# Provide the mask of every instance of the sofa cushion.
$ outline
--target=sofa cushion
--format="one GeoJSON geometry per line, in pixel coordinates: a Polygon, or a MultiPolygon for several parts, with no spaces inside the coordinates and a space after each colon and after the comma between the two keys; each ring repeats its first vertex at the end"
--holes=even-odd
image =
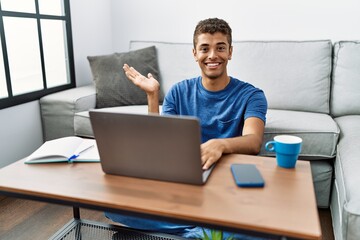
{"type": "Polygon", "coordinates": [[[161,73],[162,82],[161,87],[162,93],[166,94],[173,85],[178,82],[182,80],[187,79],[198,76],[201,74],[199,67],[194,58],[192,52],[193,45],[190,43],[172,43],[148,41],[130,41],[130,50],[134,50],[139,49],[150,46],[155,46],[157,51],[159,69],[161,73]]]}
{"type": "MultiPolygon", "coordinates": [[[[351,116],[346,116],[335,118],[335,120],[339,126],[341,130],[339,142],[337,151],[338,151],[336,163],[341,165],[341,168],[344,174],[345,181],[347,186],[346,195],[349,199],[355,199],[360,200],[360,191],[354,191],[359,188],[358,184],[360,181],[360,160],[359,158],[360,152],[359,148],[360,144],[360,115],[355,115],[351,116]]],[[[359,215],[360,213],[360,203],[359,205],[359,215]]]]}
{"type": "MultiPolygon", "coordinates": [[[[233,42],[233,55],[228,67],[228,74],[234,77],[238,78],[264,90],[270,108],[277,109],[318,112],[323,113],[329,113],[330,83],[332,46],[331,41],[325,40],[323,41],[238,41],[233,42]]],[[[201,74],[198,64],[194,60],[192,52],[193,45],[190,43],[172,43],[145,41],[131,41],[130,46],[130,50],[132,50],[154,45],[157,48],[159,67],[163,81],[162,91],[165,95],[173,84],[184,79],[187,79],[201,74]]]]}
{"type": "Polygon", "coordinates": [[[333,215],[333,217],[335,236],[341,239],[360,239],[360,194],[359,187],[360,177],[359,173],[360,169],[359,149],[360,141],[360,116],[353,115],[351,116],[344,116],[336,118],[335,119],[341,130],[339,142],[337,150],[337,155],[335,163],[335,177],[331,208],[333,215]]]}
{"type": "MultiPolygon", "coordinates": [[[[300,155],[301,159],[329,159],[334,157],[336,152],[336,146],[339,134],[339,130],[336,123],[329,115],[325,114],[303,112],[268,109],[268,111],[263,144],[260,155],[267,156],[274,156],[274,153],[266,151],[264,146],[266,142],[272,140],[274,136],[281,134],[292,134],[301,137],[303,141],[302,151],[300,155]]],[[[75,135],[86,137],[93,137],[88,111],[84,111],[75,114],[74,123],[75,135]]],[[[99,109],[96,111],[106,111],[141,114],[147,114],[147,105],[136,105],[134,106],[125,106],[99,109]]]]}
{"type": "Polygon", "coordinates": [[[336,147],[340,130],[335,122],[328,114],[305,112],[280,110],[268,109],[267,118],[263,143],[260,154],[266,156],[274,156],[274,152],[267,152],[265,149],[265,143],[268,141],[273,140],[274,136],[281,134],[288,134],[295,135],[302,138],[303,140],[302,150],[300,154],[300,158],[305,159],[329,159],[335,157],[336,153],[336,147]]]}
{"type": "Polygon", "coordinates": [[[331,114],[336,117],[345,115],[360,114],[360,46],[360,42],[343,41],[334,43],[333,79],[332,84],[331,111],[331,114]]]}
{"type": "Polygon", "coordinates": [[[306,111],[324,113],[329,113],[330,84],[332,45],[330,41],[246,41],[233,43],[233,55],[228,67],[228,74],[248,82],[260,88],[264,91],[268,101],[269,108],[287,110],[306,111]]]}
{"type": "Polygon", "coordinates": [[[330,160],[324,160],[310,161],[312,174],[313,178],[315,194],[316,196],[317,206],[321,208],[329,208],[330,198],[331,186],[333,178],[333,159],[330,160]]]}
{"type": "Polygon", "coordinates": [[[147,104],[147,98],[145,92],[141,90],[130,81],[127,78],[123,70],[123,65],[126,63],[135,68],[142,74],[146,75],[151,72],[155,78],[160,82],[160,76],[158,68],[156,50],[154,46],[124,53],[114,53],[109,55],[95,56],[89,56],[88,58],[93,76],[96,86],[96,90],[97,94],[96,99],[96,107],[100,108],[129,105],[147,104]]]}

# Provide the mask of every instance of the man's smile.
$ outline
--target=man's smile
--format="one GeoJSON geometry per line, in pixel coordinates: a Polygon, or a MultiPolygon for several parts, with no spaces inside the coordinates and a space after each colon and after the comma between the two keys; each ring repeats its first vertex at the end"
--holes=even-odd
{"type": "Polygon", "coordinates": [[[222,64],[219,62],[208,62],[210,63],[205,63],[206,66],[210,68],[216,68],[222,64]]]}

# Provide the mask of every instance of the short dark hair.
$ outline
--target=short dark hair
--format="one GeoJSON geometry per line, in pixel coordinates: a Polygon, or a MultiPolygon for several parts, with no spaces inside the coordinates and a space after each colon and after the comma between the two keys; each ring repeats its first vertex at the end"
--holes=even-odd
{"type": "Polygon", "coordinates": [[[196,27],[193,36],[193,44],[195,49],[196,47],[197,39],[198,35],[205,33],[208,33],[213,34],[219,32],[225,35],[226,35],[229,44],[231,47],[232,41],[232,31],[228,23],[225,21],[221,19],[215,18],[209,18],[199,22],[196,27]]]}

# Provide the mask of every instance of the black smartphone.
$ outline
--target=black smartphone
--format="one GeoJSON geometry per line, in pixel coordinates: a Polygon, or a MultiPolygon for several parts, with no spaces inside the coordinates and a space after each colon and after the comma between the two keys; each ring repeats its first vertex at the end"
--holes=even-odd
{"type": "Polygon", "coordinates": [[[232,174],[234,178],[236,184],[240,187],[264,187],[265,183],[263,178],[261,174],[254,164],[232,164],[231,167],[232,174]]]}

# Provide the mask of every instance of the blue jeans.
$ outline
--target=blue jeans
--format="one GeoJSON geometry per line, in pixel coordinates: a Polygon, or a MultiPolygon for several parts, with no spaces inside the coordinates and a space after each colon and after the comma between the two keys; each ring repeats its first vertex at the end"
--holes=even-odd
{"type": "MultiPolygon", "coordinates": [[[[136,217],[118,214],[107,212],[105,212],[105,216],[111,220],[122,224],[135,229],[144,230],[163,233],[180,236],[185,238],[196,239],[203,239],[204,235],[204,230],[207,235],[211,237],[211,229],[189,225],[183,225],[167,222],[147,219],[136,217]]],[[[265,240],[265,238],[261,238],[244,235],[227,232],[223,232],[223,239],[227,239],[230,237],[234,237],[231,239],[252,240],[265,240]]]]}

